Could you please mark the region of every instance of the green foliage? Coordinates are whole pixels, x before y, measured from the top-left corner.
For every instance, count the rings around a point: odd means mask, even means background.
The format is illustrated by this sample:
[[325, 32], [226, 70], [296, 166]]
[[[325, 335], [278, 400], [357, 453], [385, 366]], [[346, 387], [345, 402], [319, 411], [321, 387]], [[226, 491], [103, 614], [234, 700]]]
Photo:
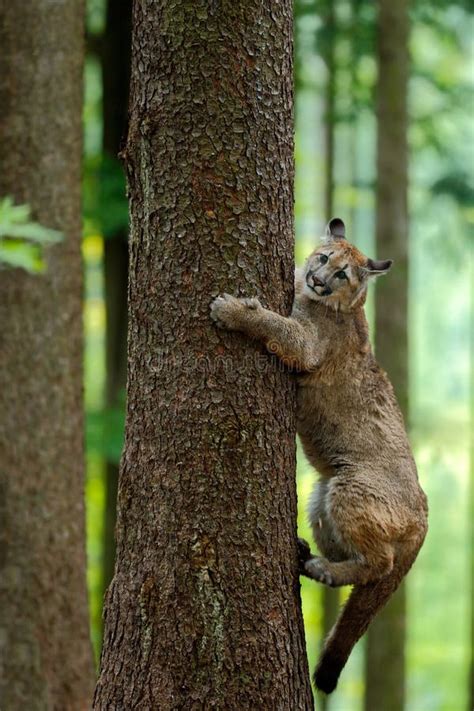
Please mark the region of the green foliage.
[[128, 228], [128, 207], [126, 196], [125, 176], [119, 160], [105, 154], [91, 156], [86, 158], [85, 165], [83, 187], [83, 197], [84, 203], [83, 210], [86, 234], [99, 233], [108, 238], [120, 233], [126, 232]]
[[87, 412], [86, 419], [86, 444], [89, 452], [99, 455], [108, 461], [118, 464], [120, 460], [123, 445], [125, 418], [124, 403], [123, 406], [119, 407]]
[[100, 234], [107, 238], [126, 232], [128, 228], [128, 207], [126, 197], [126, 188], [124, 172], [118, 158], [103, 152], [102, 147], [103, 131], [101, 115], [102, 99], [102, 76], [100, 64], [96, 58], [88, 57], [85, 66], [85, 100], [84, 117], [85, 123], [84, 146], [85, 154], [83, 180], [83, 211], [85, 236]]
[[31, 219], [31, 208], [27, 205], [14, 205], [13, 199], [9, 196], [0, 199], [0, 267], [13, 267], [22, 268], [29, 272], [39, 272], [44, 271], [43, 248], [48, 245], [57, 243], [62, 240], [62, 234], [58, 231], [44, 227]]
[[433, 195], [448, 195], [454, 199], [460, 207], [474, 207], [474, 191], [473, 176], [464, 171], [455, 171], [446, 174], [442, 177], [434, 182], [431, 188]]
[[86, 7], [86, 25], [88, 33], [98, 35], [104, 31], [106, 20], [106, 9], [104, 0], [87, 0]]

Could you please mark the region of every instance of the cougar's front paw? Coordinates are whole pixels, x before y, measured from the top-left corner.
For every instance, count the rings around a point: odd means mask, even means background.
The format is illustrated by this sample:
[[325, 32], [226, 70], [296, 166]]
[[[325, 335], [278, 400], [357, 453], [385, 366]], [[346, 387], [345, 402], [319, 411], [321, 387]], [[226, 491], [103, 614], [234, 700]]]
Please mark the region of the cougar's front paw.
[[228, 294], [224, 294], [216, 298], [215, 298], [211, 304], [211, 317], [218, 327], [229, 329], [236, 329], [238, 326], [238, 313], [241, 307], [237, 298]]
[[258, 299], [254, 297], [250, 298], [242, 298], [238, 299], [239, 303], [245, 307], [246, 309], [253, 310], [257, 310], [262, 307]]
[[231, 330], [237, 330], [242, 327], [245, 317], [245, 313], [260, 308], [259, 300], [254, 298], [243, 298], [239, 299], [228, 294], [224, 294], [214, 299], [211, 305], [211, 317], [217, 326]]
[[333, 586], [333, 579], [327, 567], [328, 562], [324, 558], [318, 557], [313, 557], [305, 562], [304, 566], [306, 575], [311, 578], [329, 586]]

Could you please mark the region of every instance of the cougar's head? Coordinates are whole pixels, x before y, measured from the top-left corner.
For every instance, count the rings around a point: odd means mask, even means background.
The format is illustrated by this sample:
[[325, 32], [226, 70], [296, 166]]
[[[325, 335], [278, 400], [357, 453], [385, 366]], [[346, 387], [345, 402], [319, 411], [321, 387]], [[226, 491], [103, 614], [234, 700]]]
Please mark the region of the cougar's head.
[[306, 261], [303, 278], [303, 291], [311, 300], [320, 301], [337, 310], [348, 312], [363, 305], [365, 301], [368, 283], [371, 277], [387, 273], [392, 264], [392, 260], [373, 260], [368, 258], [346, 240], [344, 222], [339, 218], [334, 218], [327, 224], [326, 233], [322, 246], [315, 250]]

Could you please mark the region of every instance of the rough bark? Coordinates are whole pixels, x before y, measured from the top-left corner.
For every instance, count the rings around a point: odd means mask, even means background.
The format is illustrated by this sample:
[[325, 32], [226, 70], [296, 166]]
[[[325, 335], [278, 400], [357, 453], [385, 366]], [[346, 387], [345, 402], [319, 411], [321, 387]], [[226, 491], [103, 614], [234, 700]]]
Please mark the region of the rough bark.
[[83, 479], [82, 329], [81, 211], [80, 207], [82, 118], [83, 4], [81, 0], [60, 3], [47, 0], [24, 0], [18, 3], [0, 0], [0, 195], [12, 195], [17, 203], [30, 203], [35, 220], [64, 232], [64, 241], [46, 251], [47, 272], [33, 276], [18, 270], [3, 271], [0, 278], [0, 413], [0, 485], [1, 501], [0, 573], [1, 705], [7, 711], [81, 710], [90, 707], [93, 679], [85, 575]]
[[[115, 0], [108, 0], [107, 6], [105, 35], [101, 49], [103, 88], [103, 148], [106, 155], [116, 158], [126, 133], [129, 83], [130, 75], [131, 23], [131, 0], [124, 0], [118, 4]], [[113, 409], [119, 406], [122, 392], [126, 385], [127, 335], [127, 303], [128, 255], [127, 232], [123, 231], [106, 237], [104, 251], [106, 318], [106, 406]], [[115, 557], [115, 540], [116, 506], [118, 482], [118, 465], [112, 461], [107, 461], [105, 485], [106, 493], [104, 516], [103, 590], [104, 594], [113, 576]]]
[[210, 300], [222, 291], [260, 296], [265, 303], [286, 314], [291, 307], [293, 271], [292, 8], [289, 1], [270, 6], [265, 2], [170, 3], [135, 2], [133, 19], [131, 119], [125, 155], [129, 180], [131, 225], [129, 304], [129, 351], [126, 438], [119, 485], [116, 570], [106, 601], [104, 645], [94, 707], [98, 709], [311, 709], [312, 701], [305, 653], [296, 558], [295, 428], [295, 392], [293, 380], [243, 336], [216, 331], [209, 318]]
[[[409, 62], [408, 51], [409, 22], [408, 17], [408, 0], [393, 3], [389, 0], [379, 0], [378, 12], [377, 47], [379, 74], [377, 89], [377, 163], [376, 230], [377, 254], [382, 258], [394, 258], [395, 266], [388, 278], [379, 279], [376, 290], [375, 308], [376, 316], [376, 353], [379, 361], [389, 374], [406, 421], [408, 416], [408, 225], [407, 195], [408, 179], [407, 116], [407, 93]], [[366, 711], [400, 711], [404, 708], [405, 686], [405, 589], [403, 585], [373, 623], [368, 631], [366, 661], [366, 688], [365, 705]]]

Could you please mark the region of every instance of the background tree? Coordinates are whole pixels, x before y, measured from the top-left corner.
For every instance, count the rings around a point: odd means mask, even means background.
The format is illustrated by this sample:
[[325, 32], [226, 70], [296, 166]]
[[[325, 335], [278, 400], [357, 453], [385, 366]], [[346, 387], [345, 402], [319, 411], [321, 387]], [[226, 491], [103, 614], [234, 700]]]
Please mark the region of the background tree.
[[34, 220], [64, 233], [63, 241], [45, 249], [45, 273], [33, 275], [19, 269], [3, 270], [0, 281], [1, 362], [0, 383], [2, 422], [0, 432], [1, 481], [0, 594], [0, 636], [2, 640], [2, 673], [0, 679], [0, 697], [4, 709], [86, 709], [90, 702], [93, 674], [89, 637], [85, 575], [83, 484], [82, 355], [82, 276], [80, 246], [81, 123], [83, 47], [83, 5], [80, 0], [53, 4], [45, 0], [17, 3], [0, 0], [0, 195], [12, 195], [17, 203], [29, 203]]
[[[409, 63], [408, 52], [408, 0], [393, 3], [388, 0], [379, 0], [377, 34], [378, 80], [376, 92], [377, 136], [376, 236], [377, 255], [394, 259], [396, 266], [389, 278], [379, 280], [376, 288], [375, 311], [376, 318], [375, 345], [377, 358], [391, 378], [404, 417], [408, 422], [408, 221], [407, 200], [408, 178], [407, 121], [407, 94]], [[365, 707], [367, 711], [400, 711], [404, 708], [405, 685], [405, 588], [403, 584], [387, 606], [373, 622], [367, 634]]]
[[131, 206], [130, 323], [126, 440], [119, 485], [117, 563], [106, 604], [104, 645], [94, 707], [141, 706], [152, 708], [312, 708], [298, 591], [296, 551], [295, 442], [294, 385], [288, 375], [242, 337], [218, 332], [208, 319], [211, 299], [223, 291], [258, 295], [269, 305], [287, 314], [291, 306], [293, 273], [292, 206], [293, 145], [292, 138], [292, 9], [289, 1], [271, 7], [263, 2], [224, 3], [218, 10], [203, 2], [169, 7], [167, 3], [134, 3], [131, 118], [125, 154]]
[[[114, 176], [119, 174], [118, 153], [126, 132], [128, 101], [128, 91], [130, 80], [131, 18], [132, 0], [125, 0], [119, 3], [113, 0], [107, 0], [106, 25], [101, 54], [103, 86], [103, 147], [106, 164], [110, 165]], [[104, 263], [106, 318], [106, 407], [108, 412], [117, 410], [122, 404], [126, 381], [127, 339], [127, 303], [128, 257], [127, 227], [114, 223], [104, 242]], [[104, 522], [103, 589], [104, 595], [113, 575], [115, 556], [115, 529], [118, 480], [118, 463], [109, 455], [106, 466], [106, 498]]]

